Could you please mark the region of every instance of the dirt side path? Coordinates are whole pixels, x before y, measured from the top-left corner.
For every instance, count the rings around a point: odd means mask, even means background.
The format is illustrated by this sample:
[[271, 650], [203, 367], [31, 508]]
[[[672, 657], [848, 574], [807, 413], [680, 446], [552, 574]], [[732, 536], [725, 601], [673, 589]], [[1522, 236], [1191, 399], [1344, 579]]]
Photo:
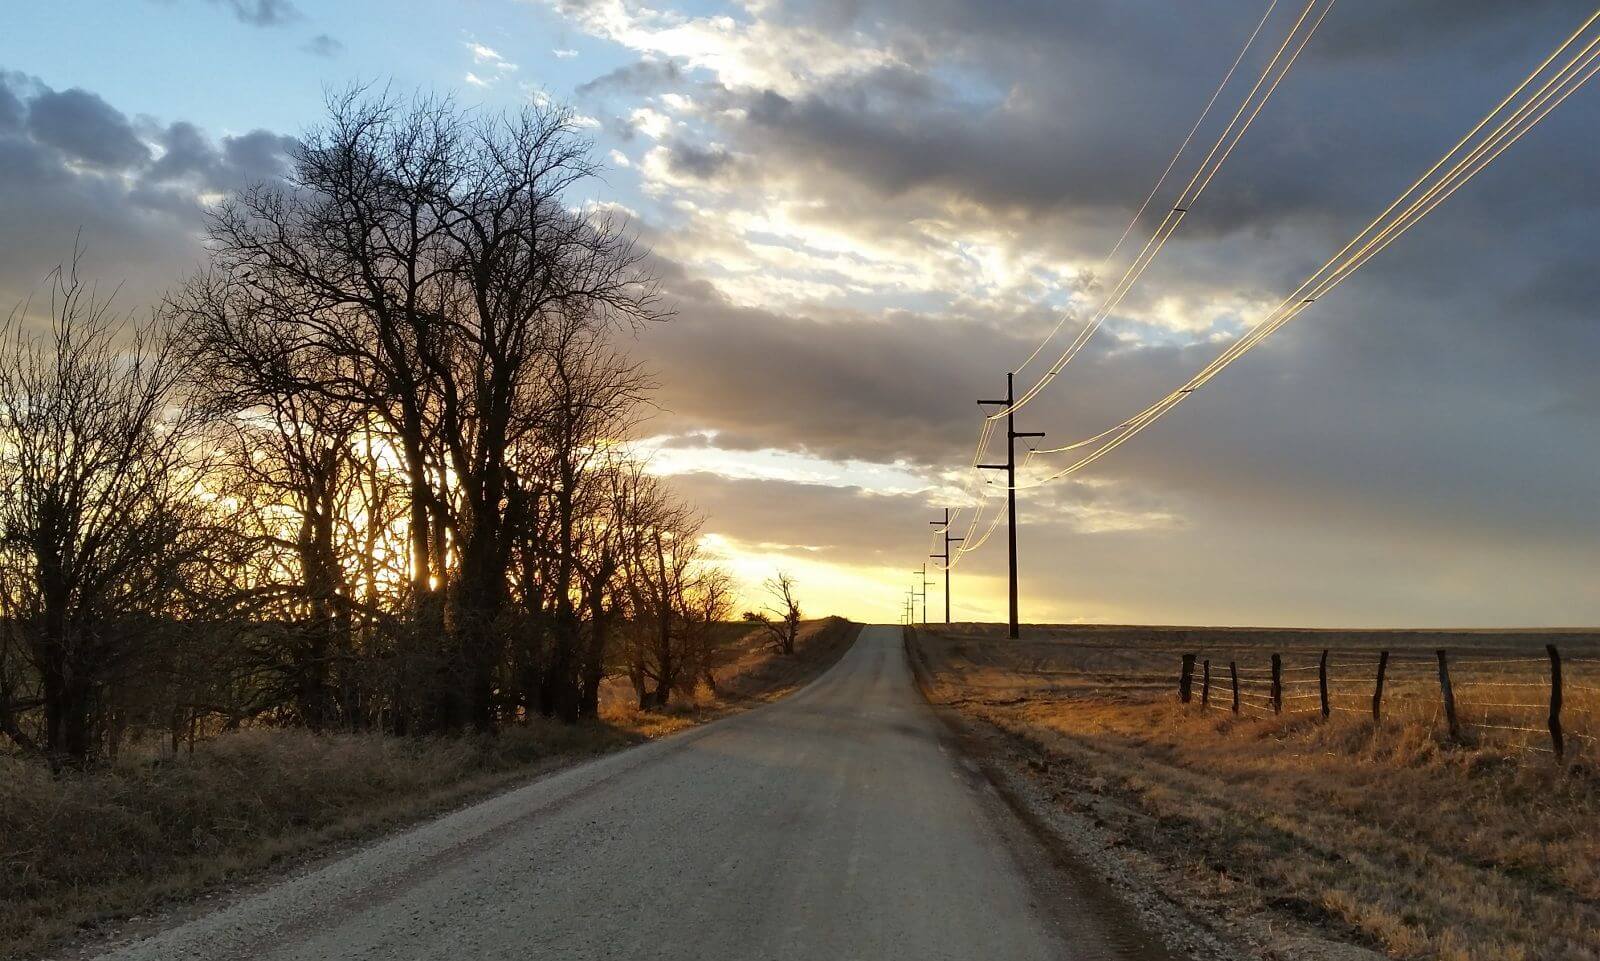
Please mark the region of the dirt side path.
[[[1290, 916], [1263, 913], [1228, 896], [1226, 874], [1202, 876], [1167, 864], [1139, 834], [1144, 827], [1160, 835], [1159, 820], [1113, 789], [1114, 773], [1070, 753], [1053, 750], [1030, 732], [1026, 723], [1003, 712], [1024, 709], [1029, 697], [1003, 697], [998, 708], [985, 704], [982, 692], [971, 691], [962, 672], [930, 658], [916, 631], [907, 631], [906, 647], [921, 693], [954, 734], [957, 744], [985, 773], [1032, 830], [1034, 842], [1049, 852], [1064, 869], [1090, 875], [1134, 911], [1140, 924], [1157, 935], [1171, 952], [1202, 961], [1236, 961], [1250, 957], [1264, 961], [1378, 961], [1382, 956], [1365, 948], [1329, 939]], [[1182, 846], [1182, 836], [1167, 836], [1164, 843]]]

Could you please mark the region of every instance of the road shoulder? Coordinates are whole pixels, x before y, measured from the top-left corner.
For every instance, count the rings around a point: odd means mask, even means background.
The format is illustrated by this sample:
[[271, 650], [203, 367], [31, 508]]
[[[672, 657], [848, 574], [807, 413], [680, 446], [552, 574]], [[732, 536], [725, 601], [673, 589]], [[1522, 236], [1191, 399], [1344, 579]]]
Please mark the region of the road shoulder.
[[1218, 928], [1176, 896], [1182, 881], [1138, 869], [1118, 856], [1116, 838], [1045, 790], [1036, 776], [1042, 762], [1020, 751], [1006, 732], [965, 715], [932, 696], [932, 678], [914, 638], [915, 630], [906, 630], [905, 652], [919, 693], [941, 725], [949, 744], [981, 775], [1007, 813], [999, 822], [1010, 825], [1007, 838], [1048, 904], [1062, 917], [1057, 922], [1081, 927], [1085, 915], [1101, 920], [1116, 948], [1138, 961], [1177, 958], [1199, 961], [1229, 961], [1261, 955], [1225, 928]]

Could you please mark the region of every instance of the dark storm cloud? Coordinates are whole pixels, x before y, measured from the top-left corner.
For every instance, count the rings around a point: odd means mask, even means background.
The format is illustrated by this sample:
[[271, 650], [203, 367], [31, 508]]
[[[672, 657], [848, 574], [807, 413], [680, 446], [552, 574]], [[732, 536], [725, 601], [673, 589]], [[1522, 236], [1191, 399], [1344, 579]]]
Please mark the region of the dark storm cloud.
[[1565, 23], [1569, 30], [1594, 9], [1586, 0], [1525, 0], [1511, 5], [1501, 0], [1412, 0], [1404, 5], [1358, 5], [1327, 22], [1327, 35], [1312, 57], [1384, 57], [1408, 53], [1419, 45], [1469, 43], [1480, 54], [1492, 57], [1509, 55], [1511, 49], [1494, 41], [1504, 25], [1533, 23], [1546, 30], [1557, 30]]
[[[701, 79], [703, 99], [742, 112], [722, 114], [716, 136], [757, 160], [752, 170], [795, 171], [825, 195], [838, 183], [858, 182], [889, 198], [913, 191], [973, 203], [998, 215], [1127, 210], [1140, 199], [1261, 12], [1259, 4], [1178, 5], [1150, 0], [999, 5], [958, 1], [915, 3], [775, 4], [769, 16], [849, 40], [857, 31], [899, 56], [899, 65], [827, 78], [798, 93], [726, 88]], [[1382, 0], [1341, 2], [1185, 227], [1192, 236], [1266, 230], [1342, 208], [1380, 205], [1426, 166], [1588, 12], [1578, 0], [1512, 4], [1483, 0], [1396, 5]], [[1257, 51], [1263, 57], [1293, 20], [1297, 3], [1281, 9]], [[1217, 113], [1222, 118], [1247, 85], [1236, 84]], [[1600, 111], [1574, 103], [1563, 109], [1600, 119]], [[1533, 192], [1559, 197], [1557, 186], [1535, 182]]]
[[21, 101], [5, 82], [5, 75], [0, 72], [0, 131], [13, 131], [21, 126], [25, 117], [25, 112]]
[[666, 143], [668, 163], [673, 172], [700, 180], [713, 180], [723, 173], [734, 163], [734, 159], [727, 149], [719, 146], [702, 147], [694, 144], [674, 139]]
[[[1600, 122], [1600, 96], [1586, 90], [1425, 223], [1292, 327], [1158, 427], [1095, 467], [1097, 473], [1151, 483], [1177, 458], [1189, 465], [1188, 485], [1228, 501], [1236, 491], [1300, 512], [1312, 495], [1349, 505], [1456, 517], [1478, 531], [1497, 510], [1543, 532], [1559, 528], [1600, 460], [1576, 414], [1595, 403], [1587, 360], [1600, 352], [1592, 271], [1584, 263], [1600, 218], [1592, 132]], [[946, 210], [952, 198], [1000, 217], [1017, 210], [1039, 226], [1021, 242], [1064, 243], [1088, 256], [1103, 252], [1104, 232], [1056, 237], [1085, 213], [1137, 202], [1261, 8], [1094, 2], [989, 5], [949, 2], [775, 4], [772, 17], [846, 38], [864, 30], [901, 54], [905, 66], [830, 77], [795, 95], [703, 85], [696, 96], [725, 111], [714, 133], [750, 159], [738, 169], [761, 187], [784, 182], [841, 229], [860, 231]], [[1342, 3], [1129, 308], [1174, 291], [1245, 290], [1267, 298], [1287, 292], [1444, 150], [1590, 11], [1580, 2], [1394, 4], [1356, 0]], [[690, 295], [662, 349], [675, 371], [720, 366], [677, 402], [699, 422], [837, 457], [960, 464], [975, 425], [965, 399], [995, 388], [975, 381], [1027, 355], [1029, 338], [994, 336], [1019, 317], [967, 322], [937, 313], [794, 317], [734, 307], [699, 293]], [[1033, 412], [1080, 437], [1116, 423], [1204, 364], [1219, 346], [1123, 345], [1102, 336]], [[1554, 458], [1568, 469], [1527, 481], [1526, 465]], [[1520, 483], [1519, 508], [1504, 508], [1507, 489]]]
[[96, 273], [113, 282], [125, 280], [124, 299], [130, 305], [152, 303], [161, 292], [195, 267], [201, 255], [206, 194], [224, 194], [281, 173], [294, 140], [262, 130], [214, 141], [192, 124], [180, 120], [163, 127], [141, 120], [138, 125], [95, 93], [74, 89], [55, 91], [24, 75], [0, 72], [0, 294], [0, 302], [18, 303], [37, 285], [48, 269], [69, 255], [80, 237]]
[[678, 82], [682, 75], [679, 66], [671, 61], [645, 60], [622, 66], [577, 86], [574, 91], [581, 98], [630, 93], [635, 94], [656, 93]]
[[69, 157], [107, 169], [119, 169], [139, 166], [149, 160], [149, 150], [138, 138], [126, 117], [95, 94], [75, 88], [61, 92], [44, 91], [33, 98], [28, 107], [28, 131], [36, 142], [57, 148]]
[[[1543, 249], [1496, 253], [1494, 272], [1475, 272], [1467, 293], [1458, 270], [1432, 261], [1427, 253], [1485, 245], [1465, 211], [1432, 226], [1407, 255], [1381, 262], [1212, 383], [1166, 420], [1081, 476], [1116, 485], [1119, 498], [1149, 496], [1136, 510], [1169, 510], [1178, 523], [1149, 534], [1098, 533], [1069, 547], [1115, 566], [1181, 544], [1236, 556], [1243, 571], [1255, 570], [1245, 544], [1280, 563], [1297, 537], [1304, 548], [1296, 589], [1271, 598], [1240, 589], [1189, 608], [1191, 619], [1247, 620], [1255, 610], [1286, 622], [1295, 606], [1324, 623], [1448, 623], [1451, 603], [1467, 618], [1492, 618], [1493, 605], [1462, 585], [1403, 584], [1423, 558], [1466, 579], [1487, 577], [1499, 556], [1542, 557], [1567, 565], [1600, 537], [1600, 516], [1589, 510], [1600, 454], [1586, 439], [1597, 398], [1590, 369], [1600, 335], [1583, 303], [1594, 282], [1579, 253], [1554, 270]], [[968, 322], [908, 313], [798, 317], [730, 305], [680, 282], [672, 264], [665, 267], [680, 315], [644, 346], [662, 374], [666, 427], [719, 429], [718, 447], [788, 447], [835, 459], [902, 460], [938, 471], [966, 463], [979, 419], [972, 398], [999, 390], [998, 374], [1032, 347], [1026, 337], [997, 334], [1007, 319]], [[1072, 441], [1108, 427], [1180, 382], [1217, 352], [1217, 345], [1128, 347], [1100, 338], [1070, 368], [1070, 376], [1018, 416], [1023, 429], [1049, 428], [1052, 442]], [[1548, 582], [1560, 604], [1540, 611], [1537, 584], [1527, 579], [1499, 609], [1505, 619], [1544, 623], [1582, 621], [1583, 599], [1575, 579], [1553, 571]], [[1073, 529], [1072, 508], [1093, 508], [1097, 488], [1056, 487], [1027, 496], [1030, 525]], [[897, 529], [886, 521], [859, 535], [826, 523], [809, 541], [770, 527], [766, 540], [840, 546], [840, 559]], [[1312, 603], [1307, 577], [1357, 592], [1362, 583], [1386, 585], [1370, 609], [1338, 615], [1345, 594]], [[1101, 572], [1102, 611], [1151, 587]], [[1164, 618], [1175, 620], [1194, 598], [1178, 590]], [[1356, 573], [1341, 567], [1359, 555], [1364, 567]], [[754, 520], [738, 536], [757, 537]]]

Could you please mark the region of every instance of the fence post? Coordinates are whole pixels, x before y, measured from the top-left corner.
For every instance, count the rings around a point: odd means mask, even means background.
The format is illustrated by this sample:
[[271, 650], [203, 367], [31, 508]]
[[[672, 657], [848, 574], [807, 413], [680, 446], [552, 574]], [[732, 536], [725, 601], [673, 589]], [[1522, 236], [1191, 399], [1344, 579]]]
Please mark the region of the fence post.
[[1282, 667], [1281, 656], [1275, 652], [1271, 657], [1271, 699], [1274, 714], [1282, 714], [1283, 699], [1281, 671]]
[[1202, 695], [1201, 700], [1202, 706], [1209, 706], [1209, 698], [1211, 674], [1210, 667], [1210, 660], [1206, 658], [1203, 662]]
[[1232, 703], [1231, 707], [1232, 711], [1236, 715], [1240, 713], [1240, 692], [1236, 661], [1230, 661], [1230, 667], [1232, 694]]
[[1381, 720], [1381, 707], [1384, 683], [1389, 655], [1389, 651], [1381, 651], [1378, 665], [1375, 691], [1372, 701], [1372, 713], [1375, 724]]
[[1319, 662], [1319, 686], [1321, 713], [1323, 719], [1327, 720], [1330, 714], [1327, 668], [1328, 650], [1323, 649]]
[[1439, 677], [1444, 708], [1451, 738], [1456, 741], [1460, 741], [1460, 732], [1455, 703], [1450, 677], [1446, 650], [1440, 648], [1436, 653], [1438, 661]]
[[1560, 716], [1563, 698], [1562, 683], [1562, 664], [1559, 652], [1555, 645], [1549, 644], [1547, 650], [1551, 665], [1551, 689], [1549, 707], [1548, 725], [1554, 752], [1558, 758], [1563, 757], [1564, 747], [1564, 740]]
[[1193, 674], [1196, 655], [1192, 653], [1187, 653], [1182, 656], [1182, 666], [1179, 685], [1180, 701], [1185, 704], [1190, 703], [1192, 698], [1192, 690]]

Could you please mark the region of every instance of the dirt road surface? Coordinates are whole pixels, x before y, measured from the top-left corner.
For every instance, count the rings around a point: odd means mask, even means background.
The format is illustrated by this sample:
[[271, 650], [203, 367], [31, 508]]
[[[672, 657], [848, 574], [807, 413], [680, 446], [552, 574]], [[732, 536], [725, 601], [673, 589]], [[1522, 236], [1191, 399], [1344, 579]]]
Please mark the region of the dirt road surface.
[[1073, 883], [1045, 864], [986, 782], [948, 748], [942, 725], [915, 689], [897, 628], [869, 627], [837, 665], [813, 684], [780, 702], [559, 772], [248, 896], [235, 904], [99, 956], [120, 961], [188, 959], [692, 959], [1128, 959], [1153, 957], [1142, 937], [1120, 929]]

